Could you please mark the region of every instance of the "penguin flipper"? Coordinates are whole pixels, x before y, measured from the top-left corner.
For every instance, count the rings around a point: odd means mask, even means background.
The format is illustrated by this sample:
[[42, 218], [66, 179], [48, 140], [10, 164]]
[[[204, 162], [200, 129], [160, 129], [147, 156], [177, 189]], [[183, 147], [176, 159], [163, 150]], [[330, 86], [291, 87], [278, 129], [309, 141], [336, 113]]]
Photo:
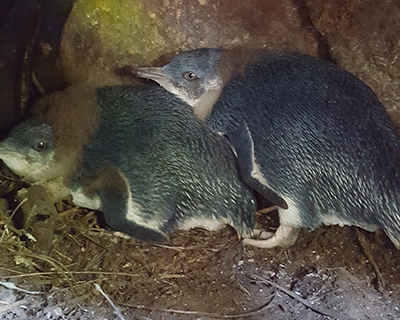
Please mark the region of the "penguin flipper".
[[249, 129], [246, 122], [244, 121], [239, 124], [237, 128], [233, 130], [229, 130], [227, 133], [231, 147], [237, 158], [239, 169], [246, 184], [255, 190], [271, 202], [284, 209], [288, 208], [286, 201], [273, 189], [268, 185], [267, 181], [261, 172], [254, 155], [254, 143]]
[[157, 242], [162, 242], [168, 239], [168, 236], [161, 230], [156, 229], [159, 223], [153, 219], [157, 218], [145, 212], [141, 206], [133, 201], [128, 180], [122, 172], [116, 168], [105, 168], [98, 174], [97, 178], [88, 189], [97, 194], [100, 199], [102, 211], [107, 225], [116, 230], [121, 231], [135, 238], [146, 241]]
[[102, 206], [102, 211], [107, 225], [116, 230], [121, 231], [137, 239], [144, 240], [142, 241], [161, 242], [167, 240], [167, 237], [162, 233], [136, 223], [128, 218], [127, 208], [129, 207], [127, 202], [130, 200], [117, 189], [112, 187], [104, 187], [98, 190], [98, 194], [101, 200]]

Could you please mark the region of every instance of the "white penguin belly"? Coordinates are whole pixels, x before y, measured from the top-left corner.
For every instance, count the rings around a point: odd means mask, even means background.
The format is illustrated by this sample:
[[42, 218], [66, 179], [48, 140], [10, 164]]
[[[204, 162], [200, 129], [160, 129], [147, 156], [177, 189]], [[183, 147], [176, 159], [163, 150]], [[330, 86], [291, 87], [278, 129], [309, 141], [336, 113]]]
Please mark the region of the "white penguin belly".
[[225, 219], [218, 219], [211, 217], [212, 218], [196, 217], [191, 217], [193, 218], [186, 219], [182, 221], [178, 227], [178, 229], [183, 230], [187, 230], [198, 227], [201, 228], [212, 231], [214, 230], [218, 230], [222, 228], [227, 224], [227, 220]]
[[300, 211], [297, 206], [295, 201], [294, 201], [290, 198], [286, 196], [282, 195], [282, 197], [286, 202], [288, 206], [288, 209], [278, 208], [279, 218], [280, 224], [282, 225], [291, 226], [297, 228], [303, 227], [303, 222], [300, 213]]
[[89, 197], [84, 194], [82, 187], [80, 187], [71, 192], [72, 197], [73, 195], [73, 202], [79, 207], [86, 208], [94, 210], [97, 210], [101, 211], [102, 209], [101, 201], [99, 197], [99, 196], [96, 195], [92, 197]]

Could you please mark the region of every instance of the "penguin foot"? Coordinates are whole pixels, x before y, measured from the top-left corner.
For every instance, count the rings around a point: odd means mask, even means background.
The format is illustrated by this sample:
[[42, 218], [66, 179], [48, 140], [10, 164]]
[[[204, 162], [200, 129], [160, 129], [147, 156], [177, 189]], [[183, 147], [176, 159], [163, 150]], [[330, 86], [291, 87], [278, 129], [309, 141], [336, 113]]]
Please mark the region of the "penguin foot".
[[261, 239], [260, 240], [254, 239], [248, 239], [250, 238], [243, 239], [243, 243], [257, 247], [264, 248], [273, 248], [279, 246], [284, 247], [288, 247], [292, 246], [295, 242], [299, 233], [300, 229], [296, 228], [290, 226], [280, 225], [275, 233], [271, 237], [271, 233], [258, 229], [254, 230], [254, 235], [258, 235]]
[[262, 229], [254, 229], [253, 232], [253, 236], [257, 238], [265, 240], [268, 239], [272, 238], [275, 234], [275, 232], [268, 232]]

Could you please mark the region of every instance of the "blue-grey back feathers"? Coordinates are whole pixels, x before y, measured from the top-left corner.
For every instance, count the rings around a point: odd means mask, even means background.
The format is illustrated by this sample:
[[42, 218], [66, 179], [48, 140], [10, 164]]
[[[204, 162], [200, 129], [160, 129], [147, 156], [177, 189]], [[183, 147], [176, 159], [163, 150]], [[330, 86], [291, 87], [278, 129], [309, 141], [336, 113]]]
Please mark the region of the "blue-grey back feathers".
[[317, 59], [300, 54], [279, 52], [267, 53], [257, 64], [246, 67], [243, 75], [235, 75], [224, 88], [220, 98], [205, 122], [206, 126], [218, 132], [228, 131], [237, 126], [238, 119], [246, 121], [254, 141], [255, 155], [270, 186], [280, 194], [293, 200], [299, 205], [302, 226], [314, 228], [322, 223], [336, 222], [359, 226], [371, 231], [374, 227], [380, 224], [396, 245], [400, 245], [400, 213], [399, 209], [400, 175], [399, 138], [387, 113], [370, 88], [350, 73]]
[[[82, 142], [81, 154], [68, 160], [69, 154], [53, 157], [54, 153], [62, 147], [55, 140], [54, 131], [44, 118], [32, 117], [13, 130], [2, 146], [10, 145], [11, 153], [6, 162], [11, 165], [20, 158], [19, 173], [26, 176], [34, 169], [41, 173], [71, 160], [75, 166], [64, 181], [72, 193], [77, 204], [103, 211], [107, 223], [112, 227], [144, 240], [160, 241], [166, 238], [172, 230], [221, 221], [236, 228], [240, 236], [250, 237], [253, 233], [256, 204], [251, 190], [241, 183], [233, 154], [223, 138], [205, 128], [185, 103], [159, 86], [151, 85], [138, 87], [124, 86], [106, 87], [97, 89], [96, 121], [89, 120], [97, 125]], [[35, 151], [33, 142], [43, 141], [51, 153], [49, 157], [43, 157], [41, 150]], [[0, 147], [0, 158], [7, 156]], [[25, 147], [27, 152], [23, 153], [19, 147]], [[73, 112], [67, 107], [63, 112]], [[81, 105], [83, 113], [86, 105]], [[80, 145], [75, 140], [73, 145]], [[33, 152], [35, 157], [29, 156]]]
[[111, 166], [116, 167], [129, 182], [129, 188], [133, 202], [141, 209], [139, 214], [143, 220], [153, 220], [155, 225], [166, 234], [178, 227], [185, 220], [196, 217], [224, 219], [236, 228], [241, 235], [248, 235], [252, 233], [255, 205], [251, 192], [240, 183], [234, 158], [224, 139], [209, 131], [194, 117], [193, 113], [182, 101], [158, 86], [135, 87], [102, 87], [97, 90], [100, 110], [98, 131], [89, 143], [89, 148], [84, 152], [83, 167], [87, 168], [83, 180], [91, 179], [101, 168]]
[[[208, 79], [219, 79], [224, 84], [217, 100], [209, 109], [209, 113], [204, 120], [205, 126], [213, 131], [225, 134], [233, 146], [238, 146], [238, 161], [246, 182], [257, 189], [257, 183], [251, 184], [257, 175], [266, 188], [264, 195], [277, 195], [289, 204], [289, 211], [279, 210], [281, 221], [294, 227], [315, 227], [321, 224], [356, 225], [371, 231], [380, 225], [396, 245], [400, 247], [400, 150], [399, 137], [386, 111], [370, 88], [353, 75], [327, 62], [298, 53], [262, 50], [240, 56], [234, 52], [212, 49], [201, 49], [182, 53], [175, 58], [161, 70], [174, 69], [173, 81], [190, 71], [198, 75], [197, 86], [205, 89]], [[191, 84], [183, 88], [177, 87], [170, 91], [176, 93], [186, 91], [201, 92]], [[203, 98], [199, 95], [192, 105], [196, 113], [196, 107]], [[168, 85], [155, 79], [167, 89]], [[247, 129], [242, 131], [244, 123]]]

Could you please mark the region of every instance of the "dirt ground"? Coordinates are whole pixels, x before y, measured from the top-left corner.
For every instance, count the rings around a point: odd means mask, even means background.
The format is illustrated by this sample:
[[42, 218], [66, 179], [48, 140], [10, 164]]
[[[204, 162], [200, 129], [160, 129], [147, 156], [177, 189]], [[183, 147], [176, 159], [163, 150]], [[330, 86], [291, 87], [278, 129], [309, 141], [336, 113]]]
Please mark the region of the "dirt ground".
[[[27, 230], [15, 228], [9, 217], [17, 218], [16, 202], [11, 200], [9, 207], [3, 206], [0, 230], [0, 319], [136, 319], [140, 320], [197, 319], [299, 319], [303, 320], [342, 319], [400, 319], [400, 254], [383, 233], [369, 233], [356, 228], [324, 227], [313, 231], [302, 230], [295, 245], [288, 249], [260, 249], [242, 245], [233, 229], [227, 227], [217, 232], [211, 232], [200, 229], [175, 232], [167, 243], [155, 244], [142, 242], [105, 228], [100, 215], [92, 211], [75, 208], [68, 199], [56, 204], [58, 213], [51, 215], [37, 214]], [[259, 216], [259, 222], [272, 228], [277, 224], [275, 211]]]

